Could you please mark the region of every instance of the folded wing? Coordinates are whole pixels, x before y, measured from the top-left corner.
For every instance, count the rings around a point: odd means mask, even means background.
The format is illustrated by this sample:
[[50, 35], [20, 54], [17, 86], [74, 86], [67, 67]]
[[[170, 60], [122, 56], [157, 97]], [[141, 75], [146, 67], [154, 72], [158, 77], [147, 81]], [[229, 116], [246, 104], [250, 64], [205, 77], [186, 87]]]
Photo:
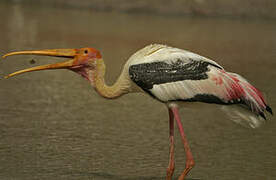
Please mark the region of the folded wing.
[[[146, 92], [160, 101], [164, 102], [177, 101], [198, 102], [213, 103], [227, 105], [239, 105], [244, 111], [233, 111], [233, 109], [228, 114], [233, 116], [233, 120], [242, 124], [246, 124], [252, 127], [256, 127], [261, 124], [262, 118], [266, 119], [264, 112], [266, 110], [272, 114], [272, 110], [266, 103], [261, 92], [252, 85], [246, 80], [238, 74], [226, 72], [222, 67], [209, 61], [191, 59], [183, 61], [181, 59], [174, 61], [157, 61], [146, 63], [131, 65], [129, 69], [129, 74], [131, 79]], [[250, 112], [251, 116], [245, 113], [244, 109]], [[247, 119], [244, 121], [237, 120], [237, 119]], [[229, 108], [223, 108], [228, 112]]]

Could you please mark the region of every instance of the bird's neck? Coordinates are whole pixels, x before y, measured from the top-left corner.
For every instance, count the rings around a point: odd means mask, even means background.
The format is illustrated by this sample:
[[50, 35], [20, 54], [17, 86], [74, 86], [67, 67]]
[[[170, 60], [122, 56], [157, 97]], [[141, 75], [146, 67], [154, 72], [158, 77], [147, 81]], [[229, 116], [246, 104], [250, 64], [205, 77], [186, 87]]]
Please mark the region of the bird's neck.
[[121, 96], [124, 94], [128, 93], [130, 91], [129, 88], [128, 81], [127, 81], [125, 76], [124, 71], [123, 71], [115, 83], [111, 86], [106, 85], [105, 80], [105, 65], [103, 60], [102, 60], [98, 62], [97, 63], [96, 70], [94, 76], [94, 87], [95, 89], [101, 96], [109, 99], [113, 99]]

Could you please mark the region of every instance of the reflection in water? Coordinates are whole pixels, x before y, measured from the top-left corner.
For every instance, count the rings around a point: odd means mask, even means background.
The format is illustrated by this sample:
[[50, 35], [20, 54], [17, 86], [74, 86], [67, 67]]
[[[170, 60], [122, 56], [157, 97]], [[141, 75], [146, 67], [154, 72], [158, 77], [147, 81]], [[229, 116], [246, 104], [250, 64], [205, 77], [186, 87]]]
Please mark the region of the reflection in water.
[[[73, 176], [73, 174], [75, 175], [79, 177], [80, 177], [85, 174], [89, 174], [94, 177], [93, 178], [97, 179], [101, 179], [118, 180], [163, 180], [164, 178], [164, 176], [160, 177], [146, 176], [130, 177], [125, 178], [121, 176], [117, 176], [112, 174], [106, 173], [88, 173], [78, 172], [74, 172], [76, 173], [72, 173]], [[184, 180], [202, 180], [199, 178], [187, 178]]]
[[[36, 72], [5, 80], [0, 80], [0, 179], [150, 179], [161, 179], [165, 176], [169, 151], [167, 111], [161, 104], [141, 94], [131, 94], [114, 101], [108, 101], [98, 96], [86, 81], [68, 70]], [[91, 46], [101, 50], [107, 66], [107, 80], [110, 84], [116, 79], [124, 63], [131, 54], [148, 44], [153, 42], [164, 43], [181, 48], [190, 50], [215, 60], [229, 71], [234, 71], [244, 76], [266, 93], [272, 108], [276, 107], [275, 96], [276, 85], [273, 81], [276, 77], [276, 53], [276, 24], [272, 21], [227, 19], [191, 18], [176, 16], [167, 17], [161, 16], [107, 13], [69, 9], [60, 9], [3, 4], [0, 3], [1, 31], [2, 38], [0, 49], [2, 53], [13, 50], [53, 48], [75, 48]], [[276, 121], [268, 121], [266, 125], [256, 130], [245, 129], [227, 120], [224, 114], [211, 106], [204, 106], [199, 110], [182, 109], [182, 121], [195, 156], [196, 164], [189, 177], [204, 179], [248, 179], [252, 180], [269, 179], [276, 177], [275, 140]], [[33, 57], [17, 56], [0, 62], [0, 76], [21, 69], [32, 66], [28, 61]], [[176, 176], [180, 174], [185, 163], [183, 150], [180, 138], [176, 131]], [[53, 63], [52, 58], [42, 57], [35, 57], [37, 64]]]

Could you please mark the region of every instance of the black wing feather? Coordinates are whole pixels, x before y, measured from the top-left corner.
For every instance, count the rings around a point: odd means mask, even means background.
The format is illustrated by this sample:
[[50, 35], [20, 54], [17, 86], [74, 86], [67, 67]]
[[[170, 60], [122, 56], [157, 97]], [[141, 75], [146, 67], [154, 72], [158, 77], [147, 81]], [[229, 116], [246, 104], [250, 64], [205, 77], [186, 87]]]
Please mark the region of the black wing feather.
[[[153, 89], [153, 85], [186, 80], [198, 80], [207, 79], [208, 75], [205, 73], [209, 71], [208, 65], [214, 65], [208, 62], [204, 61], [196, 61], [192, 60], [188, 64], [180, 60], [176, 60], [178, 61], [172, 63], [164, 62], [159, 61], [159, 62], [146, 63], [131, 65], [129, 69], [129, 74], [131, 79], [140, 87], [145, 90]], [[215, 66], [219, 68], [221, 67]]]

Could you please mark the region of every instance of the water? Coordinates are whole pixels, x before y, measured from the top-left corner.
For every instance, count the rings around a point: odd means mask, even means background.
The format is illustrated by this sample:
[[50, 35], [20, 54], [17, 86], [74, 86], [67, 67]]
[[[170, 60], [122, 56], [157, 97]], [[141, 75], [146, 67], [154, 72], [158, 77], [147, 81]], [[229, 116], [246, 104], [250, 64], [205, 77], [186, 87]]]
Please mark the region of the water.
[[[64, 70], [36, 72], [0, 81], [0, 179], [10, 180], [27, 179], [54, 179], [137, 180], [164, 179], [169, 156], [168, 121], [167, 110], [163, 105], [142, 94], [130, 94], [119, 99], [110, 101], [99, 97], [85, 80], [71, 72]], [[162, 43], [190, 50], [213, 59], [230, 71], [237, 72], [244, 76], [264, 92], [274, 111], [276, 106], [276, 70], [276, 22], [271, 20], [196, 18], [177, 16], [161, 16], [134, 14], [103, 13], [78, 9], [64, 9], [23, 6], [19, 4], [6, 4], [0, 3], [1, 31], [0, 54], [11, 51], [33, 49], [94, 47], [101, 50], [107, 66], [107, 82], [111, 83], [117, 78], [124, 63], [132, 53], [150, 43]], [[245, 180], [276, 179], [276, 125], [274, 117], [264, 126], [256, 130], [246, 129], [226, 119], [224, 114], [211, 106], [208, 106], [198, 110], [182, 109], [181, 114], [184, 129], [187, 134], [197, 164], [191, 172], [189, 178], [209, 180], [217, 179], [224, 180], [232, 179]], [[0, 76], [31, 66], [62, 61], [57, 58], [30, 56], [9, 57], [0, 63]], [[176, 163], [175, 178], [180, 174], [185, 165], [184, 150], [176, 129]]]

